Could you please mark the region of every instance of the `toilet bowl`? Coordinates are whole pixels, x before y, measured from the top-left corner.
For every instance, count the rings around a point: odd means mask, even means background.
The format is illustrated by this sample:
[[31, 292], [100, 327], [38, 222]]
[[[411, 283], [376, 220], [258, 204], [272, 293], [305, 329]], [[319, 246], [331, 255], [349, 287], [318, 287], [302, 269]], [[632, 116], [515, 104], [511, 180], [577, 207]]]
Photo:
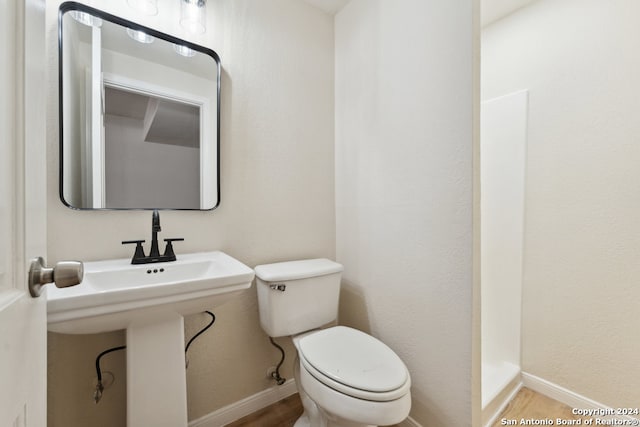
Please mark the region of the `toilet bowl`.
[[410, 375], [402, 360], [386, 345], [377, 339], [363, 332], [344, 326], [336, 326], [318, 329], [337, 319], [337, 313], [342, 265], [326, 259], [314, 259], [262, 265], [255, 268], [261, 326], [270, 337], [291, 336], [297, 351], [295, 370], [295, 380], [304, 408], [304, 413], [296, 423], [294, 427], [369, 427], [396, 424], [404, 420], [409, 414], [411, 405], [410, 388], [411, 384]]
[[316, 417], [308, 415], [309, 423], [305, 424], [304, 420], [295, 427], [360, 427], [396, 424], [402, 421], [408, 416], [411, 404], [410, 391], [410, 376], [404, 364], [396, 354], [383, 343], [373, 337], [355, 329], [342, 326], [338, 326], [292, 337], [298, 353], [296, 364], [296, 381], [299, 391], [305, 395], [315, 404], [315, 408], [304, 407], [307, 414], [317, 413]]

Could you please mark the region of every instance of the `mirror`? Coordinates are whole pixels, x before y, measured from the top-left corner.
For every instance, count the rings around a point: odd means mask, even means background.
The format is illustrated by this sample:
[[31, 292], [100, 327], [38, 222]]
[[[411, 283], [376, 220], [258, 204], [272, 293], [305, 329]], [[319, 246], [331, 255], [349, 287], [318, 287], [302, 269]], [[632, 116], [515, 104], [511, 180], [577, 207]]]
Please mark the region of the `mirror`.
[[171, 209], [206, 210], [214, 209], [219, 203], [219, 140], [220, 62], [214, 51], [134, 23], [81, 4], [68, 2], [61, 5], [59, 11], [59, 33], [60, 195], [64, 204], [75, 209]]

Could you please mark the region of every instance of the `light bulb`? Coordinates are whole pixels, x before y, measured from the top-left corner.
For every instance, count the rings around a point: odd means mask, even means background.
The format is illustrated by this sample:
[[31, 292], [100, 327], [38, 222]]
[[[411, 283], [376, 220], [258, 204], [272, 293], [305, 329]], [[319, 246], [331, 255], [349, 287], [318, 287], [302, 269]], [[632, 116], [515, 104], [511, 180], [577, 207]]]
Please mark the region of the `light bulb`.
[[180, 22], [181, 26], [191, 33], [196, 34], [203, 34], [206, 30], [206, 0], [180, 0], [181, 6], [181, 13]]
[[174, 51], [181, 55], [187, 57], [191, 57], [195, 56], [196, 52], [192, 49], [188, 48], [188, 47], [183, 45], [173, 44]]
[[76, 10], [69, 11], [71, 17], [76, 21], [88, 26], [92, 26], [101, 27], [102, 23], [101, 19], [92, 15], [88, 13]]
[[154, 41], [154, 37], [149, 35], [142, 31], [136, 30], [130, 29], [132, 28], [127, 28], [126, 31], [127, 33], [130, 37], [138, 42], [146, 44], [150, 44]]

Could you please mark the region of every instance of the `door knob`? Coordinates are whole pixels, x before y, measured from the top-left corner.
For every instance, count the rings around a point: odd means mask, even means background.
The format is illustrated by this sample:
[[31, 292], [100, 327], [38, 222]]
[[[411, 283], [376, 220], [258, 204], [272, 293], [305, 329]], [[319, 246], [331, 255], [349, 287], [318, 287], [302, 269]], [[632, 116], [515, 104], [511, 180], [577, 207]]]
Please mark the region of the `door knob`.
[[44, 261], [42, 257], [37, 257], [31, 261], [28, 278], [29, 290], [32, 297], [37, 297], [41, 295], [43, 285], [50, 283], [55, 283], [56, 287], [63, 288], [77, 285], [82, 282], [84, 270], [82, 262], [76, 261], [63, 261], [59, 262], [52, 268], [44, 266]]

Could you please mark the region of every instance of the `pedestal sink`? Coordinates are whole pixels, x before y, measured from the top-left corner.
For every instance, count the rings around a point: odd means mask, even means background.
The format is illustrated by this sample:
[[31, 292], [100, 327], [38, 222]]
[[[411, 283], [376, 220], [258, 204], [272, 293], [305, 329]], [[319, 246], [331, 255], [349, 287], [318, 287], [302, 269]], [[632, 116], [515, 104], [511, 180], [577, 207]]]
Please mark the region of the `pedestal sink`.
[[183, 316], [214, 308], [251, 286], [254, 274], [252, 269], [223, 252], [215, 251], [183, 255], [173, 262], [137, 265], [131, 265], [129, 259], [122, 259], [84, 263], [84, 281], [78, 286], [60, 289], [52, 287], [47, 289], [48, 330], [55, 332], [73, 334], [86, 334], [126, 329], [127, 351], [127, 427], [187, 427], [187, 415]]

